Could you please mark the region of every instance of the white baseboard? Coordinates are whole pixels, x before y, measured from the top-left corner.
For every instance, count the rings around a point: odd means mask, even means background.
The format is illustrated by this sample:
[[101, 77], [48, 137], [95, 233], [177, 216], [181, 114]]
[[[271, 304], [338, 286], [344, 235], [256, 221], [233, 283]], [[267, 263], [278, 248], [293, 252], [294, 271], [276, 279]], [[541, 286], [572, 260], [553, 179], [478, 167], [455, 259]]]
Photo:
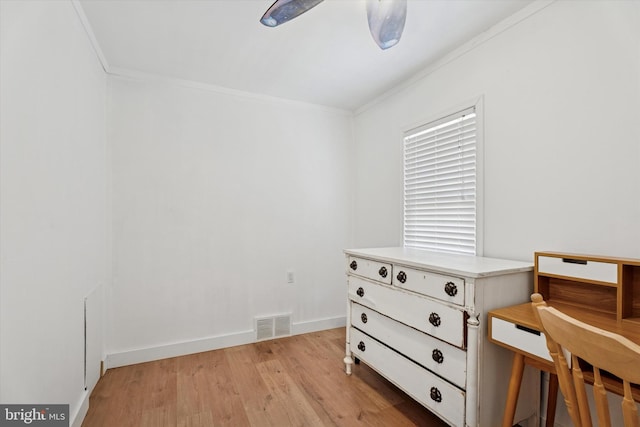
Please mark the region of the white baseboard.
[[255, 341], [255, 332], [251, 330], [225, 335], [165, 345], [109, 354], [106, 358], [105, 368], [107, 369], [168, 358], [191, 354], [250, 343]]
[[[224, 348], [256, 342], [256, 335], [254, 329], [231, 334], [218, 336], [178, 343], [107, 354], [105, 362], [105, 369], [169, 358]], [[347, 321], [345, 316], [296, 323], [292, 324], [292, 335], [308, 333], [345, 326]]]
[[86, 390], [83, 395], [82, 400], [76, 412], [72, 416], [70, 413], [70, 421], [69, 425], [72, 427], [81, 427], [81, 426], [88, 411], [89, 407], [89, 400], [92, 390]]
[[341, 317], [330, 318], [297, 323], [292, 324], [292, 335], [297, 335], [301, 334], [314, 332], [341, 327], [344, 327], [346, 324], [346, 316], [339, 316]]

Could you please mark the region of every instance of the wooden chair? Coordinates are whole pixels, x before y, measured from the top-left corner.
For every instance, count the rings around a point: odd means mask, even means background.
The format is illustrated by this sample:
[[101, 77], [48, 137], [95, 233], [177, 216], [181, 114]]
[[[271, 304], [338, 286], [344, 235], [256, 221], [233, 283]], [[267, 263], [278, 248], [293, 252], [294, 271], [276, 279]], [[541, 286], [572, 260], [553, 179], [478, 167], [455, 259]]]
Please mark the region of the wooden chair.
[[[556, 368], [560, 389], [563, 395], [570, 416], [575, 426], [583, 427], [592, 426], [590, 411], [586, 393], [584, 377], [579, 363], [580, 359], [593, 367], [593, 394], [599, 426], [611, 427], [607, 394], [601, 375], [601, 370], [618, 377], [623, 383], [622, 413], [625, 427], [640, 427], [640, 421], [632, 395], [631, 384], [640, 384], [640, 346], [619, 335], [592, 326], [579, 321], [547, 305], [540, 294], [531, 295], [533, 309], [545, 334], [548, 348]], [[571, 365], [567, 362], [568, 357], [571, 361]]]

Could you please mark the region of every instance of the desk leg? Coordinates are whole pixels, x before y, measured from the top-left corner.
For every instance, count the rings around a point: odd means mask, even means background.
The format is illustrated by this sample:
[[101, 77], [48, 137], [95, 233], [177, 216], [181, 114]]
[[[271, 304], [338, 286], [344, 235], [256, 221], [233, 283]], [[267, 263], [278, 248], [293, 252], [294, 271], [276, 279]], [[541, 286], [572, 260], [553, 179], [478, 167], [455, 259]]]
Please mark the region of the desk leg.
[[514, 353], [512, 365], [511, 375], [509, 383], [507, 398], [502, 427], [512, 427], [513, 425], [516, 408], [524, 369], [524, 356], [519, 353]]
[[557, 398], [558, 390], [558, 379], [557, 375], [553, 373], [549, 373], [549, 382], [547, 402], [546, 423], [546, 427], [553, 427], [554, 425], [556, 409]]

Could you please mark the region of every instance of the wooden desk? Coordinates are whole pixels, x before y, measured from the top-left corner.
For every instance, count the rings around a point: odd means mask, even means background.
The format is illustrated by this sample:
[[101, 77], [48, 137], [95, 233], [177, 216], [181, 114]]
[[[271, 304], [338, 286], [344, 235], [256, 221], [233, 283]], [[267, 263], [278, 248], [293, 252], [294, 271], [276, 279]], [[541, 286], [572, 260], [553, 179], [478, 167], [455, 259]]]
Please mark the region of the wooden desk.
[[[488, 313], [488, 337], [489, 341], [506, 348], [514, 352], [502, 427], [512, 427], [525, 365], [529, 365], [540, 370], [550, 373], [546, 425], [548, 427], [554, 424], [558, 385], [555, 367], [549, 355], [548, 360], [540, 357], [538, 353], [547, 351], [545, 339], [534, 316], [530, 302], [518, 305], [494, 310]], [[526, 340], [528, 334], [532, 336], [528, 344], [523, 345], [523, 340]], [[500, 320], [499, 327], [494, 328], [496, 318]], [[508, 327], [513, 328], [513, 333], [509, 334]]]
[[[547, 304], [570, 316], [602, 329], [619, 334], [640, 345], [640, 260], [541, 252], [535, 254], [534, 291], [542, 294]], [[546, 426], [553, 426], [558, 386], [555, 368], [546, 346], [546, 340], [534, 314], [531, 304], [526, 303], [494, 310], [488, 313], [488, 340], [514, 352], [511, 375], [503, 421], [503, 427], [512, 427], [524, 366], [528, 365], [550, 373]], [[605, 382], [605, 387], [612, 392], [622, 395], [622, 384], [611, 378]], [[584, 375], [586, 382], [593, 382], [593, 375], [585, 370]], [[640, 389], [634, 388], [634, 399], [640, 403]]]

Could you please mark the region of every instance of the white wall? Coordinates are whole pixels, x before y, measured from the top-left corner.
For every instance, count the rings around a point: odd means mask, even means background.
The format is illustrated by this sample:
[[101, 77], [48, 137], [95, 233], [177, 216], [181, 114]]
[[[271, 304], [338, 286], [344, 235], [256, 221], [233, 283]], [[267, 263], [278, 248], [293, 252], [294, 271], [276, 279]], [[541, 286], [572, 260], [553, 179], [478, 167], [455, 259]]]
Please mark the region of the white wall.
[[484, 255], [531, 261], [535, 250], [552, 250], [634, 257], [640, 257], [640, 114], [640, 1], [558, 1], [457, 57], [453, 55], [421, 79], [359, 113], [355, 120], [356, 144], [356, 172], [354, 236], [356, 247], [402, 244], [402, 132], [458, 104], [482, 95], [484, 99], [484, 183]]
[[[1, 126], [0, 141], [0, 399], [2, 403], [36, 404], [69, 403], [71, 415], [81, 421], [88, 404], [88, 395], [98, 377], [102, 348], [102, 286], [109, 280], [107, 238], [108, 209], [106, 195], [105, 75], [88, 40], [71, 2], [29, 1], [4, 1], [0, 2], [0, 54]], [[88, 391], [84, 388], [84, 297], [88, 297], [90, 321]]]
[[[171, 83], [109, 77], [108, 137], [112, 150], [114, 226], [113, 288], [109, 290], [111, 320], [108, 338], [109, 366], [253, 341], [253, 317], [291, 312], [296, 332], [345, 324], [345, 286], [342, 251], [349, 243], [351, 188], [348, 162], [352, 138], [352, 114], [303, 105], [181, 86]], [[286, 270], [294, 270], [296, 284], [286, 283]]]

